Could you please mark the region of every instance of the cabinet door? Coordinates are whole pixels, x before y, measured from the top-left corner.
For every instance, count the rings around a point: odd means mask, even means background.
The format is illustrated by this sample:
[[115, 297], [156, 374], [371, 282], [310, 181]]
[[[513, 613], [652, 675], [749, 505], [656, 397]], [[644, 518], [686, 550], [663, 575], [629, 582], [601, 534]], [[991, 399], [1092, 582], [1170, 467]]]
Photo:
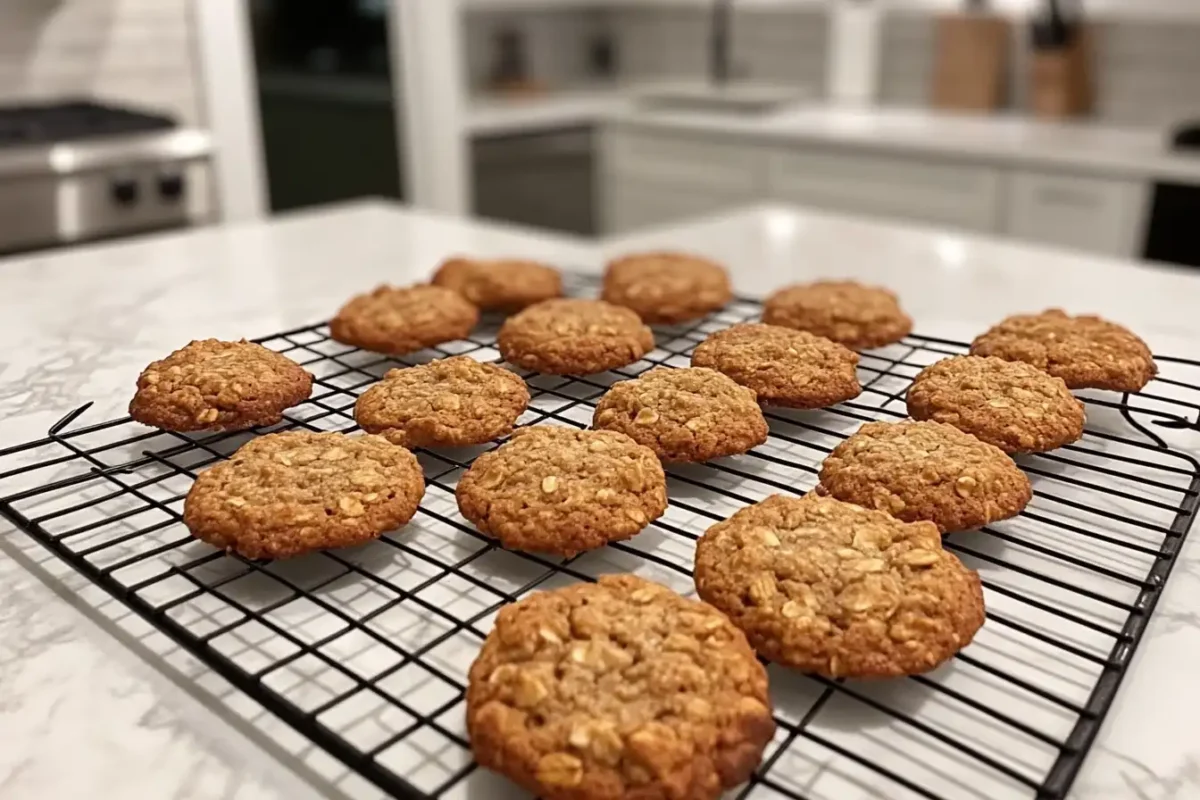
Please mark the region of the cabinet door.
[[786, 149], [776, 153], [770, 172], [773, 197], [780, 200], [835, 211], [924, 222], [983, 232], [994, 232], [998, 228], [1001, 178], [999, 169], [986, 166], [888, 154], [862, 153], [816, 147], [811, 149]]
[[768, 159], [765, 149], [754, 143], [736, 143], [711, 135], [675, 131], [665, 132], [635, 130], [612, 126], [604, 131], [603, 168], [606, 173], [622, 178], [631, 178], [667, 186], [717, 191], [726, 194], [739, 194], [748, 199], [762, 199], [766, 190]]
[[657, 182], [640, 181], [607, 176], [605, 180], [603, 211], [604, 232], [609, 234], [622, 233], [736, 208], [747, 204], [740, 196], [716, 192], [705, 192], [663, 185]]
[[1012, 174], [1009, 193], [1007, 215], [1007, 233], [1017, 239], [1044, 244], [1054, 245], [1125, 258], [1138, 256], [1144, 226], [1150, 186], [1142, 182], [1063, 175], [1050, 175], [1019, 171]]

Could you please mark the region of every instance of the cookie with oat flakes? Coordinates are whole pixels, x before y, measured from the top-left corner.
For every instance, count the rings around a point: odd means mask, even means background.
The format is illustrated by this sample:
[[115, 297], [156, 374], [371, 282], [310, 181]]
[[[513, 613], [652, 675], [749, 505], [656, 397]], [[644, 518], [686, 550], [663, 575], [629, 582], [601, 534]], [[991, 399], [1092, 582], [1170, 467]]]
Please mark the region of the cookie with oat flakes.
[[479, 320], [479, 310], [453, 290], [438, 286], [422, 285], [400, 288], [383, 285], [369, 293], [356, 296], [344, 305], [329, 324], [332, 338], [343, 343], [386, 354], [401, 355], [467, 337]]
[[912, 331], [912, 320], [900, 307], [897, 296], [889, 290], [852, 281], [819, 281], [786, 287], [769, 296], [764, 303], [763, 323], [807, 331], [855, 349], [871, 349], [899, 341]]
[[1070, 316], [1060, 309], [1051, 309], [1038, 314], [1010, 316], [974, 340], [970, 348], [971, 355], [1000, 357], [1006, 360], [1027, 363], [1063, 380], [1070, 389], [1094, 388], [1128, 392], [1140, 391], [1157, 373], [1157, 367], [1146, 343], [1126, 328], [1094, 315]]
[[1029, 479], [1005, 452], [947, 424], [929, 421], [869, 422], [836, 447], [823, 462], [816, 491], [840, 500], [883, 511], [908, 522], [933, 521], [943, 533], [976, 528], [1020, 514], [1033, 495]]
[[596, 405], [593, 420], [593, 428], [622, 432], [650, 448], [665, 462], [697, 462], [743, 453], [766, 441], [769, 431], [753, 390], [739, 385], [727, 376], [705, 367], [677, 368], [657, 367], [634, 379], [613, 384]]
[[478, 259], [458, 257], [446, 260], [436, 271], [430, 283], [456, 291], [474, 305], [485, 310], [517, 310], [548, 299], [561, 296], [563, 291], [562, 278], [558, 270], [536, 261], [512, 259]]
[[857, 397], [862, 390], [857, 377], [858, 354], [839, 344], [807, 332], [767, 324], [741, 324], [715, 332], [695, 348], [691, 360], [693, 366], [715, 369], [756, 392], [759, 403], [803, 409], [823, 408]]
[[515, 374], [493, 364], [481, 363], [467, 356], [455, 356], [408, 368], [390, 370], [382, 381], [368, 388], [357, 400], [354, 413], [356, 421], [367, 432], [382, 435], [393, 443], [408, 447], [459, 446], [484, 443], [508, 434], [529, 403], [530, 396], [523, 380]]
[[961, 356], [942, 360], [922, 370], [913, 381], [907, 395], [909, 415], [918, 420], [931, 420], [947, 423], [1011, 454], [1049, 451], [1078, 440], [1083, 434], [1085, 418], [1084, 404], [1072, 394], [1063, 381], [1027, 364], [991, 357]]
[[499, 331], [496, 345], [507, 362], [540, 373], [571, 375], [586, 375], [626, 366], [639, 360], [655, 346], [653, 333], [632, 310], [601, 301], [571, 298], [547, 300], [530, 307], [507, 319]]
[[750, 777], [775, 729], [769, 705], [767, 674], [740, 632], [713, 607], [632, 575], [608, 575], [595, 582], [535, 594], [502, 608], [468, 675], [466, 718], [469, 737], [476, 760], [546, 800], [713, 800]]
[[607, 265], [603, 280], [602, 299], [610, 303], [631, 308], [648, 324], [674, 324], [698, 318], [723, 307], [733, 299], [727, 271], [722, 266], [710, 260], [686, 254], [666, 252], [651, 252], [631, 255], [613, 260]]
[[709, 528], [697, 544], [694, 575], [699, 596], [729, 616], [761, 655], [777, 663], [830, 677], [875, 678], [916, 674], [932, 670], [967, 645], [984, 622], [984, 602], [979, 576], [942, 548], [938, 528], [929, 522], [906, 523], [879, 511], [811, 494], [799, 498], [776, 495], [739, 511], [730, 518]]
[[620, 433], [581, 430], [549, 425], [518, 428], [511, 440], [494, 451], [480, 455], [459, 481], [455, 491], [459, 509], [481, 532], [498, 539], [508, 548], [569, 556], [634, 536], [666, 510], [666, 476], [653, 452]]
[[129, 414], [137, 421], [166, 430], [181, 432], [202, 431], [230, 431], [275, 424], [281, 420], [283, 411], [302, 402], [310, 396], [313, 377], [292, 360], [261, 345], [243, 340], [235, 342], [208, 339], [194, 341], [147, 367], [138, 378], [136, 392], [129, 406]]
[[295, 431], [264, 435], [240, 447], [230, 459], [200, 473], [185, 499], [183, 521], [190, 532], [200, 540], [251, 559], [291, 557], [318, 550], [362, 544], [406, 523], [414, 516], [425, 489], [421, 467], [412, 453], [379, 437]]

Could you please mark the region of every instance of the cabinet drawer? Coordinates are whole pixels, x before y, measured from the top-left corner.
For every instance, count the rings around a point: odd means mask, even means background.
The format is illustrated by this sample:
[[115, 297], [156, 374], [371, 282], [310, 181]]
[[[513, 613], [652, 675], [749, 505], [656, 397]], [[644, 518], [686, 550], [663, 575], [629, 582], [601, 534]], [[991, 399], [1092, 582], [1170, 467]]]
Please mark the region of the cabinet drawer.
[[743, 197], [717, 192], [703, 192], [653, 183], [613, 178], [609, 176], [605, 182], [603, 209], [604, 232], [610, 234], [627, 232], [743, 206], [746, 202]]
[[850, 153], [825, 149], [787, 150], [776, 154], [771, 168], [772, 196], [780, 200], [851, 213], [914, 220], [985, 232], [995, 231], [998, 225], [1001, 181], [999, 170], [990, 167], [947, 163], [886, 155]]
[[750, 144], [737, 144], [673, 131], [665, 134], [610, 128], [605, 135], [604, 170], [614, 176], [638, 179], [672, 186], [719, 190], [724, 193], [739, 193], [747, 198], [760, 197], [766, 190], [767, 155], [763, 148]]
[[1135, 255], [1139, 249], [1148, 199], [1149, 186], [1143, 182], [1092, 178], [1069, 175], [1050, 175], [1019, 171], [1012, 174], [1007, 207], [1007, 233], [1017, 239], [1127, 258]]

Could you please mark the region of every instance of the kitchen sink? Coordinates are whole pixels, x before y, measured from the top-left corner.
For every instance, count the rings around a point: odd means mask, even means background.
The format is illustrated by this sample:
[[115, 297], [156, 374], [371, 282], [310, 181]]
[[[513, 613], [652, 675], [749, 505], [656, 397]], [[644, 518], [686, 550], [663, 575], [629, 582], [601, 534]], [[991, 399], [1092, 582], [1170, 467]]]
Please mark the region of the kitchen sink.
[[810, 94], [802, 89], [770, 85], [734, 83], [725, 85], [713, 84], [673, 85], [648, 87], [638, 90], [635, 95], [635, 101], [641, 109], [680, 112], [711, 113], [744, 116], [765, 115], [796, 104], [809, 98]]

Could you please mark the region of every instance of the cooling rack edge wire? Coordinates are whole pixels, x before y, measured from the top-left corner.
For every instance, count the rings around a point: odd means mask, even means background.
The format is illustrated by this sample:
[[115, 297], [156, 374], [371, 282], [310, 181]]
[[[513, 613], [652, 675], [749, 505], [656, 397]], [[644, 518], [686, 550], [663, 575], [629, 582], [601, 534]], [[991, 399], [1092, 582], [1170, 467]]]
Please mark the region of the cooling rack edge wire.
[[[671, 467], [669, 514], [634, 540], [565, 561], [503, 550], [464, 523], [453, 508], [453, 481], [480, 451], [420, 451], [429, 489], [415, 535], [402, 529], [363, 551], [337, 551], [314, 557], [314, 572], [219, 553], [192, 540], [180, 522], [181, 501], [196, 472], [230, 453], [251, 434], [180, 435], [153, 431], [124, 418], [83, 425], [88, 405], [67, 415], [42, 438], [0, 450], [0, 514], [317, 746], [387, 793], [407, 798], [471, 796], [471, 782], [489, 779], [471, 762], [462, 717], [465, 663], [443, 654], [477, 646], [497, 608], [531, 591], [618, 569], [637, 569], [686, 591], [690, 583], [690, 547], [707, 525], [771, 493], [807, 491], [823, 455], [863, 421], [903, 418], [903, 392], [921, 366], [966, 351], [962, 342], [912, 334], [900, 344], [862, 355], [863, 397], [826, 412], [768, 411], [772, 439], [748, 455], [699, 466]], [[1035, 501], [1018, 520], [947, 538], [947, 546], [983, 574], [994, 641], [977, 641], [939, 672], [884, 684], [838, 681], [771, 673], [779, 733], [754, 778], [733, 797], [825, 798], [887, 787], [888, 797], [1065, 797], [1103, 723], [1179, 554], [1200, 503], [1200, 462], [1167, 441], [1200, 432], [1200, 361], [1158, 356], [1164, 374], [1139, 395], [1088, 394], [1089, 434], [1075, 446], [1021, 462], [1035, 480]], [[312, 398], [271, 429], [351, 430], [353, 398], [391, 367], [459, 353], [493, 361], [496, 319], [488, 319], [470, 339], [403, 359], [390, 359], [333, 343], [323, 322], [258, 339], [300, 362], [317, 376]], [[714, 329], [758, 318], [758, 302], [740, 298], [726, 310], [693, 324], [655, 329], [660, 347], [632, 368], [587, 378], [528, 376], [534, 401], [521, 423], [587, 425], [593, 405], [609, 384], [657, 365], [685, 366], [692, 347]], [[365, 649], [349, 655], [339, 649], [351, 636]], [[398, 633], [387, 625], [398, 616], [409, 626]]]

